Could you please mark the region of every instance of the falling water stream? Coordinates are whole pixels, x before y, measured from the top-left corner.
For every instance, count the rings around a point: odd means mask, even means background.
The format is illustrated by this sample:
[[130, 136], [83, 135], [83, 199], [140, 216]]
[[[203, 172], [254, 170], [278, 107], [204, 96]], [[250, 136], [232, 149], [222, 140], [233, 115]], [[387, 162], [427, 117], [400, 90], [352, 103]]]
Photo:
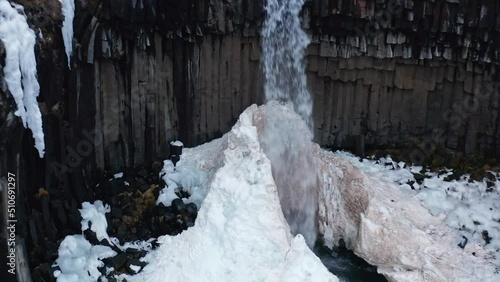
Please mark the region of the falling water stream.
[[[315, 165], [310, 146], [304, 145], [313, 139], [312, 133], [308, 136], [299, 136], [294, 130], [296, 125], [290, 123], [279, 115], [269, 113], [266, 117], [266, 129], [261, 136], [261, 140], [265, 153], [271, 161], [273, 176], [277, 185], [282, 209], [293, 234], [302, 234], [311, 248], [314, 244], [317, 236], [317, 222], [316, 217], [318, 204], [317, 197], [317, 179]], [[309, 128], [309, 132], [313, 132], [312, 112], [313, 108], [311, 96], [307, 88], [307, 82], [305, 74], [304, 55], [305, 49], [309, 43], [309, 39], [302, 29], [299, 15], [305, 0], [268, 0], [265, 7], [267, 15], [262, 32], [263, 44], [263, 64], [265, 76], [265, 93], [266, 101], [275, 100], [293, 107], [306, 123]]]
[[[384, 277], [376, 273], [376, 268], [368, 264], [345, 248], [330, 250], [317, 244], [316, 240], [318, 232], [317, 223], [318, 196], [317, 189], [317, 170], [311, 149], [310, 142], [313, 138], [313, 102], [307, 86], [304, 57], [305, 50], [310, 41], [307, 35], [301, 27], [300, 13], [305, 0], [267, 0], [265, 8], [267, 15], [262, 32], [263, 64], [265, 76], [265, 92], [266, 102], [277, 101], [294, 108], [295, 112], [301, 116], [308, 128], [304, 130], [296, 130], [301, 125], [292, 123], [283, 113], [268, 112], [265, 118], [266, 125], [264, 130], [261, 134], [261, 142], [267, 157], [271, 160], [273, 177], [276, 183], [283, 212], [293, 234], [302, 234], [306, 240], [307, 244], [311, 247], [329, 270], [339, 277], [341, 281], [385, 281]], [[297, 132], [310, 132], [306, 136]]]

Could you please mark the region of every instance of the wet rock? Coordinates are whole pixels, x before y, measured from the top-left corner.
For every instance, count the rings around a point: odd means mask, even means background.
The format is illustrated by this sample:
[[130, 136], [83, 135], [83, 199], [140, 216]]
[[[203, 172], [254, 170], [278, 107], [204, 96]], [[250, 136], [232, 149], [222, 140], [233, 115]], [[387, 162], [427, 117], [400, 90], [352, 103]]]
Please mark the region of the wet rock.
[[114, 218], [121, 218], [123, 216], [122, 209], [117, 207], [111, 207], [111, 217]]
[[468, 242], [468, 238], [464, 236], [462, 236], [462, 240], [459, 242], [458, 246], [463, 249], [464, 249]]
[[83, 234], [86, 240], [88, 240], [92, 245], [96, 245], [100, 244], [99, 240], [97, 238], [96, 234], [91, 229], [87, 229], [83, 231]]
[[172, 209], [174, 213], [179, 213], [183, 212], [186, 208], [186, 206], [183, 201], [182, 199], [176, 199], [172, 201]]
[[140, 251], [139, 249], [131, 247], [128, 248], [124, 251], [128, 254], [132, 255]]
[[193, 227], [195, 224], [193, 220], [189, 219], [185, 222], [185, 226], [188, 228]]
[[150, 186], [148, 185], [150, 184], [145, 183], [139, 186], [139, 190], [144, 193], [145, 192], [148, 190]]
[[186, 205], [187, 212], [192, 215], [196, 215], [198, 211], [197, 207], [195, 203], [190, 203]]
[[159, 196], [160, 189], [153, 189], [152, 192], [155, 199], [157, 199]]
[[148, 175], [148, 170], [147, 172], [146, 168], [141, 168], [137, 171], [137, 175], [143, 178], [146, 178]]
[[102, 266], [97, 268], [102, 275], [105, 276], [107, 274], [107, 270], [106, 272], [107, 267], [106, 266]]
[[159, 185], [158, 185], [160, 189], [162, 189], [166, 187], [166, 182], [162, 179], [164, 178], [160, 178], [159, 183]]
[[51, 200], [51, 205], [53, 209], [55, 214], [55, 218], [59, 221], [61, 225], [65, 226], [67, 222], [67, 218], [62, 201], [58, 199], [54, 199], [56, 200]]
[[102, 260], [107, 266], [112, 267], [116, 270], [118, 270], [126, 263], [128, 259], [126, 253], [119, 253], [119, 254], [111, 258], [106, 258]]
[[162, 215], [169, 211], [169, 208], [164, 206], [164, 204], [163, 203], [159, 203], [159, 205], [158, 205], [154, 208], [156, 212], [157, 215]]
[[190, 196], [190, 194], [181, 187], [178, 191], [175, 192], [176, 195], [180, 198], [189, 198]]
[[153, 249], [157, 248], [159, 246], [159, 242], [158, 244], [157, 239], [154, 239], [150, 242]]
[[491, 243], [492, 237], [490, 237], [488, 232], [487, 230], [483, 230], [481, 234], [483, 239], [484, 241], [485, 239], [485, 244], [487, 245]]
[[415, 179], [418, 184], [422, 184], [426, 177], [425, 176], [425, 175], [418, 173], [413, 173], [413, 175]]
[[170, 144], [170, 148], [171, 156], [178, 156], [182, 155], [183, 145], [181, 143], [171, 142]]
[[460, 170], [456, 170], [451, 174], [444, 178], [445, 181], [450, 181], [450, 182], [454, 180], [459, 181], [464, 174], [464, 172]]
[[151, 167], [153, 175], [154, 174], [158, 175], [161, 171], [163, 168], [163, 162], [159, 161], [155, 161], [155, 163], [154, 161]]
[[136, 259], [139, 259], [143, 257], [147, 254], [147, 251], [143, 250], [139, 250], [141, 251], [137, 251], [136, 253], [132, 254], [132, 257]]
[[172, 162], [174, 165], [174, 167], [179, 160], [180, 162], [180, 156], [176, 155], [172, 156], [170, 157], [172, 158], [170, 158]]
[[112, 197], [119, 194], [125, 190], [126, 188], [125, 181], [121, 178], [114, 179], [114, 178], [100, 185], [98, 188], [102, 189], [102, 192], [105, 197]]
[[[129, 259], [125, 265], [125, 267], [129, 274], [134, 274], [139, 272], [143, 267], [147, 265], [147, 263], [146, 263], [134, 258], [130, 259]], [[139, 270], [136, 270], [137, 269]]]
[[119, 206], [121, 203], [120, 198], [117, 196], [113, 196], [111, 199], [111, 206]]
[[140, 238], [150, 238], [151, 236], [151, 231], [147, 228], [140, 228], [138, 232], [139, 239]]
[[[98, 243], [101, 245], [106, 246], [110, 248], [114, 251], [118, 253], [119, 254], [124, 252], [115, 245], [110, 242], [109, 242], [106, 238], [102, 240]], [[124, 242], [119, 240], [118, 240], [120, 242]]]
[[43, 263], [45, 264], [40, 265], [38, 269], [40, 273], [41, 277], [45, 278], [47, 282], [48, 281], [54, 281], [55, 279], [55, 277], [53, 275], [52, 267], [47, 263]]

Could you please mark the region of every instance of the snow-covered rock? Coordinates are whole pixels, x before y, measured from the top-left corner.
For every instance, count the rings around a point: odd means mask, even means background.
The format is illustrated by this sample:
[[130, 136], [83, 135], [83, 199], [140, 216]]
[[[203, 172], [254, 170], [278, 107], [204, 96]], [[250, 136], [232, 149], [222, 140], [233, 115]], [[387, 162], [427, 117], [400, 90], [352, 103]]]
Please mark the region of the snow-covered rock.
[[82, 218], [81, 224], [82, 228], [82, 232], [90, 228], [94, 233], [95, 231], [96, 236], [99, 241], [106, 239], [111, 242], [110, 238], [107, 233], [107, 222], [105, 214], [110, 212], [111, 210], [110, 206], [105, 204], [101, 200], [97, 200], [92, 204], [88, 202], [82, 203], [82, 209], [79, 210]]
[[117, 253], [107, 246], [93, 246], [81, 235], [74, 235], [68, 236], [61, 242], [59, 249], [59, 256], [56, 262], [60, 269], [54, 272], [54, 276], [56, 277], [58, 282], [92, 282], [97, 281], [101, 274], [98, 268], [104, 266], [102, 259], [115, 256]]
[[495, 266], [491, 262], [490, 254], [478, 245], [468, 244], [464, 250], [460, 249], [455, 242], [456, 231], [448, 228], [442, 218], [435, 217], [415, 199], [401, 192], [395, 184], [367, 174], [355, 167], [348, 161], [335, 156], [331, 153], [316, 147], [315, 154], [319, 162], [320, 186], [320, 231], [324, 236], [327, 245], [334, 245], [341, 237], [355, 253], [372, 264], [378, 266], [378, 270], [392, 281], [498, 281], [493, 275]]
[[397, 184], [401, 191], [418, 200], [435, 216], [444, 217], [447, 224], [450, 228], [460, 231], [455, 243], [464, 245], [468, 242], [473, 241], [487, 249], [497, 253], [497, 265], [500, 265], [500, 178], [498, 173], [490, 172], [488, 177], [480, 181], [471, 180], [471, 175], [465, 174], [457, 179], [456, 172], [450, 169], [433, 172], [420, 166], [409, 165], [402, 162], [396, 162], [389, 156], [376, 160], [368, 159], [360, 159], [346, 152], [338, 151], [335, 155], [350, 161], [353, 165], [370, 174], [378, 177], [387, 179]]
[[[300, 235], [293, 237], [281, 210], [277, 190], [271, 171], [271, 164], [260, 146], [257, 129], [253, 124], [253, 115], [258, 108], [254, 105], [245, 111], [231, 131], [220, 141], [215, 141], [216, 147], [207, 147], [223, 153], [222, 161], [212, 176], [196, 220], [195, 226], [176, 236], [164, 236], [159, 239], [160, 247], [146, 256], [144, 260], [150, 263], [136, 276], [126, 277], [127, 281], [165, 281], [168, 276], [168, 281], [338, 281], [306, 245], [304, 238]], [[201, 150], [185, 150], [182, 157], [193, 162], [193, 153], [199, 154], [196, 159], [212, 160], [217, 154], [210, 156], [211, 150], [207, 150], [204, 155]], [[205, 169], [214, 170], [209, 164]]]

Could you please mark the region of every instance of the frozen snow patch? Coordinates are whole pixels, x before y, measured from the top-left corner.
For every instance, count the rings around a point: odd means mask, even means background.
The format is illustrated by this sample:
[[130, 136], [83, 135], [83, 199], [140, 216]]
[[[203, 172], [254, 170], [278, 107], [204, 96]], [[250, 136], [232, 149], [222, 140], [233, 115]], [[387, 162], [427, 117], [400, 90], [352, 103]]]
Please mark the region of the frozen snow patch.
[[173, 141], [169, 143], [173, 146], [175, 146], [179, 147], [183, 146], [183, 143], [182, 142], [177, 140], [178, 141]]
[[117, 253], [107, 246], [93, 246], [81, 235], [75, 235], [71, 236], [67, 236], [61, 243], [58, 252], [59, 256], [56, 261], [61, 270], [54, 272], [54, 276], [57, 278], [57, 282], [92, 282], [97, 281], [101, 274], [98, 268], [104, 266], [102, 259], [115, 256]]
[[106, 239], [111, 243], [111, 241], [106, 231], [107, 227], [107, 221], [105, 215], [106, 213], [110, 212], [111, 209], [109, 205], [104, 205], [101, 200], [96, 200], [93, 205], [88, 202], [82, 203], [82, 209], [79, 210], [81, 214], [82, 218], [81, 224], [82, 226], [82, 231], [90, 228], [94, 233], [95, 231], [96, 236], [99, 241]]
[[35, 141], [35, 146], [39, 153], [40, 158], [43, 158], [45, 148], [42, 117], [38, 104], [37, 99], [40, 89], [37, 79], [37, 65], [34, 50], [36, 39], [34, 31], [30, 29], [26, 21], [26, 17], [18, 12], [18, 10], [24, 10], [21, 5], [16, 4], [12, 4], [6, 0], [0, 0], [0, 39], [3, 43], [6, 51], [5, 66], [3, 69], [4, 73], [4, 77], [10, 92], [14, 98], [18, 108], [14, 113], [21, 118], [23, 125], [31, 130]]
[[[444, 179], [454, 172], [449, 168], [446, 173], [425, 172], [425, 178], [420, 185], [415, 178], [414, 173], [419, 173], [423, 167], [402, 164], [398, 165], [389, 157], [381, 158], [377, 160], [364, 159], [361, 163], [357, 157], [345, 152], [336, 152], [335, 155], [348, 160], [354, 165], [362, 170], [397, 183], [402, 191], [418, 200], [434, 215], [444, 218], [448, 226], [454, 229], [459, 233], [458, 240], [462, 240], [462, 236], [466, 237], [469, 242], [474, 242], [498, 254], [497, 263], [500, 267], [500, 180], [490, 181], [493, 186], [488, 187], [486, 180], [480, 181], [469, 181], [470, 175], [463, 175], [460, 180], [448, 181]], [[488, 231], [489, 243], [485, 241], [486, 234], [482, 231]], [[413, 183], [410, 187], [409, 183]]]
[[[433, 215], [414, 195], [420, 192], [411, 189], [407, 181], [413, 179], [412, 169], [386, 158], [372, 163], [367, 160], [360, 161], [351, 155], [343, 153], [331, 153], [317, 147], [316, 154], [320, 163], [321, 179], [320, 228], [328, 246], [336, 244], [340, 238], [344, 239], [349, 248], [372, 265], [378, 266], [378, 271], [391, 281], [500, 281], [499, 266], [494, 251], [471, 240], [462, 250], [458, 245], [457, 238], [459, 234], [457, 229], [452, 229], [442, 220], [457, 206], [454, 199], [451, 203], [445, 193], [436, 199], [436, 194], [428, 194], [442, 211], [439, 216]], [[473, 213], [475, 208], [463, 206], [463, 214]], [[395, 180], [401, 188], [385, 179]], [[422, 186], [422, 190], [431, 190]]]
[[185, 203], [194, 203], [199, 207], [207, 194], [209, 184], [216, 170], [221, 164], [223, 158], [222, 153], [226, 145], [227, 136], [225, 135], [221, 138], [193, 148], [185, 148], [179, 160], [175, 166], [170, 160], [165, 160], [161, 175], [167, 187], [160, 191], [160, 195], [156, 204], [162, 203], [166, 206], [170, 206], [172, 201], [179, 197], [174, 193], [181, 189], [192, 195], [187, 199], [183, 199]]

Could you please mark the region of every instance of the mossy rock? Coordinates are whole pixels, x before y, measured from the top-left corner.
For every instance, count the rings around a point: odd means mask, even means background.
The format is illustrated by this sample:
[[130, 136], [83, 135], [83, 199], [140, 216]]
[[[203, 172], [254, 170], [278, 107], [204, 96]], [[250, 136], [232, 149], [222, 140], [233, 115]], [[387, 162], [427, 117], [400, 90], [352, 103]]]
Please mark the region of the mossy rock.
[[60, 1], [56, 0], [17, 0], [16, 2], [24, 7], [25, 14], [27, 15], [28, 21], [38, 28], [43, 29], [55, 25], [60, 25], [64, 19], [64, 17], [62, 14], [62, 6]]

